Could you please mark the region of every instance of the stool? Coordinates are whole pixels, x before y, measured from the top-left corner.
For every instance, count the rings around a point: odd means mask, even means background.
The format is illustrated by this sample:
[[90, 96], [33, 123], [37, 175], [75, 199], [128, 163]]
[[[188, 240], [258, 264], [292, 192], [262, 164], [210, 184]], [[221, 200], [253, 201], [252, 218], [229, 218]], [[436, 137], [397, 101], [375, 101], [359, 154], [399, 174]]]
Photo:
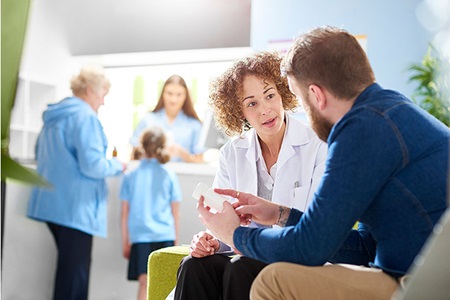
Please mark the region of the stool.
[[153, 252], [149, 255], [148, 262], [148, 280], [147, 284], [148, 292], [148, 300], [165, 300], [176, 284], [176, 278], [179, 265], [183, 257], [189, 255], [189, 246], [173, 246], [160, 249]]

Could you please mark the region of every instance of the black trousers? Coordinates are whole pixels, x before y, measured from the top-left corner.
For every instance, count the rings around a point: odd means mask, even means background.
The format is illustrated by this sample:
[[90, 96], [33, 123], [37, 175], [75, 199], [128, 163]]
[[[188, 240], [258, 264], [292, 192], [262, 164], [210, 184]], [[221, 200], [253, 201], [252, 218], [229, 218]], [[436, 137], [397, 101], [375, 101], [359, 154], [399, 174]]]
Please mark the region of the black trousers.
[[58, 252], [57, 266], [55, 278], [53, 300], [88, 300], [88, 292], [90, 268], [91, 261], [92, 235], [70, 228], [51, 223], [47, 223], [50, 230], [55, 240]]
[[244, 256], [236, 256], [232, 258], [224, 255], [218, 254], [201, 258], [194, 258], [190, 256], [185, 257], [180, 264], [177, 276], [177, 284], [175, 292], [175, 299], [179, 300], [206, 299], [211, 300], [215, 299], [230, 300], [238, 300], [243, 299], [248, 300], [251, 284], [258, 274], [267, 264]]

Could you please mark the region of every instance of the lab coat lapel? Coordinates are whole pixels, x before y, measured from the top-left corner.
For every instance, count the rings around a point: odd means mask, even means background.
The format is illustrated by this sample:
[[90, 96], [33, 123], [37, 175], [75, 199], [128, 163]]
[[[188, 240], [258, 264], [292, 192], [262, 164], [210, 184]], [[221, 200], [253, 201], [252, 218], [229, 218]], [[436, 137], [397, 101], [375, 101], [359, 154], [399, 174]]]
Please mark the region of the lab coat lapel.
[[243, 174], [245, 177], [245, 179], [238, 182], [239, 188], [243, 191], [247, 191], [253, 194], [257, 194], [257, 179], [256, 156], [256, 144], [257, 146], [256, 140], [257, 136], [254, 129], [252, 129], [251, 132], [248, 132], [243, 139], [239, 142], [238, 147], [243, 148], [246, 150], [244, 163], [249, 165], [251, 170], [251, 174]]

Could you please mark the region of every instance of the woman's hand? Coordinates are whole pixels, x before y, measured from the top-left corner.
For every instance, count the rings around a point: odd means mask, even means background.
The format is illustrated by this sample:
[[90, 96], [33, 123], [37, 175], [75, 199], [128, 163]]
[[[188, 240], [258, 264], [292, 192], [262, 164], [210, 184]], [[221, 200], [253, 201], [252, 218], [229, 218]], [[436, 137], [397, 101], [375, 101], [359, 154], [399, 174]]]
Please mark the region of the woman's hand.
[[230, 189], [221, 189], [217, 188], [213, 190], [220, 194], [233, 197], [238, 200], [238, 205], [236, 202], [232, 204], [236, 213], [240, 218], [242, 224], [246, 225], [252, 220], [260, 224], [268, 225], [272, 225], [277, 224], [279, 219], [281, 209], [290, 211], [290, 209], [271, 202], [264, 199], [248, 193], [240, 192]]
[[195, 235], [194, 235], [189, 249], [191, 256], [198, 258], [202, 258], [203, 257], [212, 255], [219, 250], [219, 241], [212, 235], [206, 232], [202, 231]]
[[166, 148], [170, 156], [177, 157], [181, 157], [182, 154], [184, 149], [179, 145], [177, 144], [172, 144]]
[[199, 163], [203, 162], [203, 155], [202, 153], [198, 154], [192, 154], [188, 151], [179, 145], [177, 144], [171, 144], [173, 145], [167, 147], [167, 151], [171, 157], [180, 157], [184, 162], [188, 162]]

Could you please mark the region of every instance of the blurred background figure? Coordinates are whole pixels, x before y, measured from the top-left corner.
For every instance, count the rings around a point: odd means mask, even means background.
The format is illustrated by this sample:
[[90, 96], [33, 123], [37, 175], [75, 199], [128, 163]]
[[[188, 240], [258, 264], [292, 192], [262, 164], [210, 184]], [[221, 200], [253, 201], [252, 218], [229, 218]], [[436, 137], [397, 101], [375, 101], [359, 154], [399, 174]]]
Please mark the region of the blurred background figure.
[[166, 137], [163, 130], [158, 127], [152, 127], [142, 135], [142, 147], [145, 158], [141, 159], [140, 166], [124, 176], [119, 196], [122, 200], [122, 214], [121, 218], [122, 232], [123, 256], [129, 260], [128, 280], [139, 280], [138, 300], [143, 300], [147, 298], [147, 260], [150, 253], [158, 249], [175, 245], [178, 239], [179, 209], [179, 203], [181, 199], [181, 190], [177, 176], [163, 165], [171, 159], [166, 150]]
[[159, 99], [157, 104], [153, 111], [147, 113], [137, 126], [130, 141], [133, 147], [132, 159], [137, 159], [140, 157], [139, 148], [139, 138], [143, 131], [151, 126], [159, 126], [165, 130], [168, 140], [168, 149], [173, 161], [198, 162], [203, 162], [203, 155], [204, 149], [198, 146], [198, 143], [202, 125], [194, 108], [190, 94], [185, 81], [181, 76], [176, 75], [172, 75], [165, 82]]
[[115, 158], [110, 160], [106, 159], [107, 140], [97, 116], [97, 112], [110, 88], [110, 83], [100, 67], [86, 67], [81, 69], [80, 73], [72, 78], [71, 87], [73, 95], [55, 104], [50, 104], [43, 114], [44, 125], [39, 135], [36, 146], [37, 171], [52, 185], [53, 189], [33, 188], [28, 208], [28, 216], [36, 220], [46, 222], [55, 240], [58, 252], [57, 264], [53, 300], [88, 299], [88, 291], [93, 235], [107, 237], [107, 189], [104, 177], [118, 175], [123, 171], [125, 165]]

